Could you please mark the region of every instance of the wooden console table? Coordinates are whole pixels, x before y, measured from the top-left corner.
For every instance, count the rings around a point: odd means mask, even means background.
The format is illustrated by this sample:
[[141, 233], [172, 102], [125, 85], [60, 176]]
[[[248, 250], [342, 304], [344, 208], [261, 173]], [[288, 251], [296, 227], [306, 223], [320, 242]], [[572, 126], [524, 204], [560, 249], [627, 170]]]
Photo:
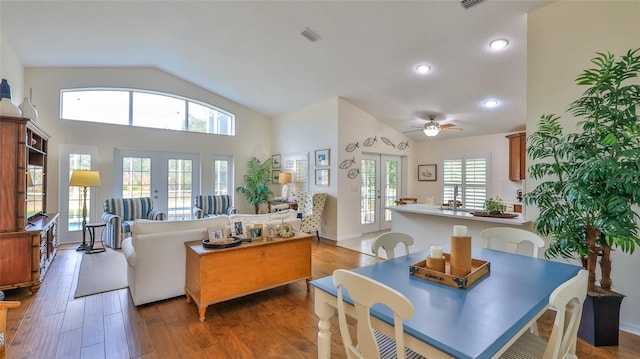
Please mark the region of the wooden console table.
[[187, 302], [195, 301], [198, 307], [199, 320], [204, 322], [206, 310], [209, 305], [305, 279], [308, 289], [311, 278], [311, 248], [312, 236], [299, 232], [294, 237], [286, 238], [275, 238], [270, 241], [259, 240], [245, 243], [235, 247], [222, 249], [210, 249], [204, 248], [201, 241], [186, 242], [186, 284], [185, 289]]

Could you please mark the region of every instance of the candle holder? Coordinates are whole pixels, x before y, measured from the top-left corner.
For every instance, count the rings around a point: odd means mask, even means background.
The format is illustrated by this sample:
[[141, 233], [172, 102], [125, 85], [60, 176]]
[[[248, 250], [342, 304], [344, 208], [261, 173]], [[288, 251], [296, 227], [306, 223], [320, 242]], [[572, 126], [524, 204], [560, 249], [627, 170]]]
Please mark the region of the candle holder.
[[432, 258], [431, 256], [427, 256], [426, 261], [426, 267], [432, 270], [437, 271], [443, 273], [445, 273], [446, 263], [446, 261], [444, 257], [440, 258]]
[[455, 276], [460, 277], [464, 277], [471, 273], [472, 266], [471, 247], [471, 236], [451, 236], [450, 241], [451, 252], [450, 257], [450, 273]]

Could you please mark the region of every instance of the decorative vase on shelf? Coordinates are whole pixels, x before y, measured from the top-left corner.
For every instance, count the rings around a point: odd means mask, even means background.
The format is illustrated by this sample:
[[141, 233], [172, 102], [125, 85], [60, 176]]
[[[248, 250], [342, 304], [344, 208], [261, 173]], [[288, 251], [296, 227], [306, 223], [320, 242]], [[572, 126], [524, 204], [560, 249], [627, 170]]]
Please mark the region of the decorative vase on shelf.
[[11, 102], [11, 90], [9, 85], [6, 79], [2, 79], [0, 83], [0, 114], [8, 116], [21, 117], [21, 110]]
[[38, 112], [34, 105], [33, 105], [28, 97], [24, 97], [23, 101], [19, 106], [19, 108], [22, 112], [22, 117], [31, 119], [34, 122], [38, 120]]

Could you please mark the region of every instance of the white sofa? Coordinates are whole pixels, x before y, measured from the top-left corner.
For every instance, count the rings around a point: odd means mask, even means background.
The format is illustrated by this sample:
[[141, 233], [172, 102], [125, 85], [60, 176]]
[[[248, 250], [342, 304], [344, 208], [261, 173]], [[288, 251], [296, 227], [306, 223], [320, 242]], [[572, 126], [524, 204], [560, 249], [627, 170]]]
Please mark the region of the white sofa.
[[245, 224], [273, 224], [290, 223], [295, 231], [300, 230], [300, 222], [295, 211], [290, 212], [255, 215], [242, 214], [222, 215], [215, 217], [182, 221], [158, 221], [136, 220], [132, 226], [132, 236], [122, 240], [122, 250], [128, 262], [128, 283], [131, 296], [135, 305], [139, 305], [178, 296], [185, 294], [186, 253], [184, 242], [207, 239], [207, 227], [230, 226], [239, 221]]

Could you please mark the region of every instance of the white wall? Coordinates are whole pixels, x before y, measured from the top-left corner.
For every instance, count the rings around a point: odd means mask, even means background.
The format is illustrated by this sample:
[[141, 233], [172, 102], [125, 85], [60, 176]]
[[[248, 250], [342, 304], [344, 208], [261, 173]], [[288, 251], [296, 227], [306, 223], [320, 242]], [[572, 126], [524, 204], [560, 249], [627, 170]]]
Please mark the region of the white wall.
[[[338, 148], [335, 165], [337, 169], [338, 193], [340, 204], [338, 208], [338, 224], [337, 239], [341, 240], [361, 236], [360, 221], [360, 197], [361, 175], [351, 179], [347, 177], [348, 171], [354, 168], [360, 169], [361, 157], [362, 153], [372, 153], [399, 156], [403, 156], [403, 172], [405, 173], [402, 193], [408, 195], [414, 192], [412, 177], [412, 173], [405, 170], [412, 170], [413, 165], [405, 165], [415, 163], [415, 151], [416, 145], [414, 141], [409, 140], [406, 136], [341, 98], [339, 102], [339, 123]], [[404, 141], [408, 141], [408, 148], [401, 150], [386, 144], [382, 139], [383, 137], [388, 138], [395, 146]], [[342, 161], [355, 159], [356, 162], [348, 169], [340, 169], [339, 166]], [[364, 146], [364, 141], [372, 137], [377, 137], [377, 141], [370, 147]], [[358, 143], [358, 148], [349, 153], [345, 148], [352, 143]]]
[[[315, 192], [324, 192], [329, 194], [323, 212], [320, 230], [321, 235], [326, 238], [335, 238], [337, 228], [336, 224], [337, 212], [337, 195], [338, 191], [336, 168], [337, 160], [335, 156], [337, 147], [338, 127], [338, 100], [336, 97], [294, 110], [274, 118], [273, 123], [273, 154], [283, 154], [305, 152], [309, 152], [309, 190]], [[330, 149], [330, 178], [328, 187], [315, 185], [315, 162], [314, 158], [315, 150]], [[278, 186], [276, 191], [282, 187]]]
[[441, 140], [437, 139], [419, 142], [417, 146], [418, 160], [415, 166], [422, 164], [437, 164], [437, 174], [438, 178], [437, 182], [423, 181], [417, 182], [415, 195], [419, 198], [419, 201], [424, 202], [427, 195], [434, 197], [436, 203], [442, 203], [442, 160], [448, 156], [490, 153], [490, 184], [489, 197], [499, 196], [507, 202], [516, 202], [515, 196], [516, 190], [524, 185], [523, 181], [514, 182], [509, 180], [509, 141], [506, 137], [509, 133], [489, 135], [465, 137]]
[[[571, 118], [565, 111], [567, 105], [580, 96], [585, 87], [575, 85], [575, 78], [585, 69], [592, 67], [590, 61], [597, 52], [611, 52], [619, 56], [630, 49], [640, 47], [640, 1], [579, 1], [563, 1], [550, 4], [528, 15], [528, 92], [527, 125], [528, 133], [534, 132], [541, 114], [554, 113], [564, 116], [562, 122], [567, 132], [575, 131], [576, 119]], [[640, 288], [637, 284], [637, 276], [640, 271], [640, 248], [636, 248], [635, 254], [631, 255], [618, 252], [612, 253], [613, 267], [612, 271], [613, 289], [627, 296], [622, 303], [621, 316], [621, 328], [640, 335]], [[529, 183], [527, 187], [534, 188], [534, 183]]]
[[[59, 144], [98, 145], [98, 168], [101, 173], [102, 185], [98, 191], [98, 204], [113, 195], [113, 162], [114, 148], [122, 148], [157, 151], [171, 151], [195, 153], [200, 155], [202, 167], [202, 193], [210, 193], [212, 188], [212, 154], [232, 155], [235, 160], [235, 184], [241, 185], [246, 163], [253, 155], [264, 161], [271, 153], [271, 119], [258, 113], [154, 68], [26, 68], [25, 73], [25, 88], [33, 88], [39, 115], [38, 124], [52, 136], [49, 145], [48, 201], [46, 210], [53, 212], [59, 210], [57, 187], [67, 185], [58, 182], [58, 162], [65, 159], [59, 158]], [[63, 120], [59, 118], [60, 90], [65, 88], [92, 87], [107, 86], [126, 87], [171, 93], [203, 101], [215, 105], [236, 115], [236, 136], [224, 136], [153, 129]], [[252, 211], [241, 196], [236, 196], [234, 203], [243, 212], [248, 213]], [[199, 193], [200, 189], [194, 189], [194, 193]]]
[[12, 91], [12, 102], [17, 106], [21, 103], [24, 96], [28, 96], [28, 88], [24, 91], [24, 68], [21, 62], [3, 35], [0, 32], [0, 79], [6, 79], [10, 86]]

